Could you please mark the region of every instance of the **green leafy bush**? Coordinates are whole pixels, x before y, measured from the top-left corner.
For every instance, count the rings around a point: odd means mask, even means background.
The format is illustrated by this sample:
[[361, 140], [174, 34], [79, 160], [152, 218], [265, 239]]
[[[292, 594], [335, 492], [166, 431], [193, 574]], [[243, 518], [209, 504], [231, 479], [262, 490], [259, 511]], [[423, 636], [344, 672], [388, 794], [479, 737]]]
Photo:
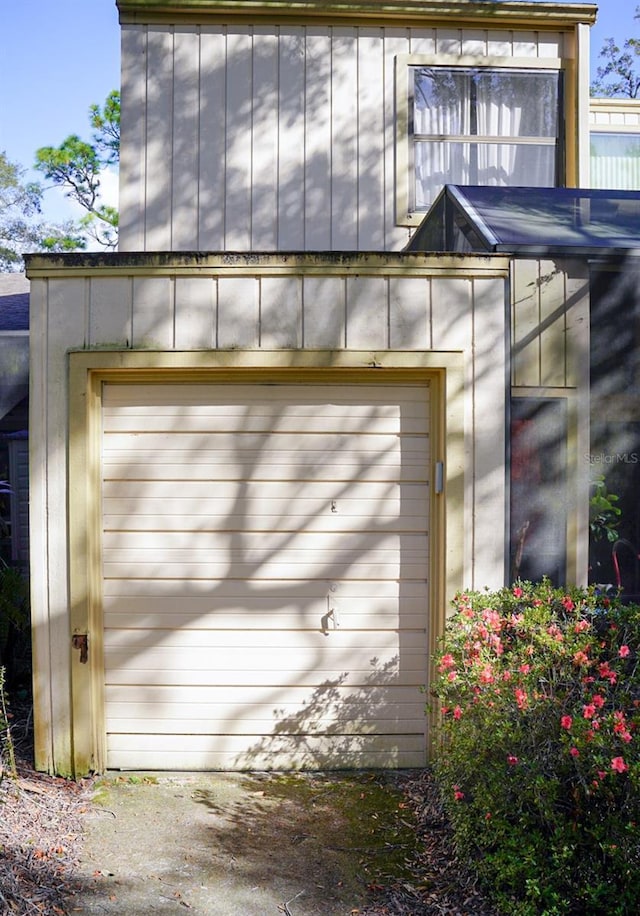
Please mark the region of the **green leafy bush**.
[[640, 756], [638, 751], [640, 716], [640, 609], [598, 594], [593, 590], [563, 592], [546, 581], [539, 584], [523, 583], [494, 592], [459, 594], [436, 661], [438, 676], [433, 692], [439, 701], [442, 734], [435, 769], [453, 827], [458, 852], [480, 876], [501, 909], [520, 916], [575, 914], [636, 914], [640, 892]]
[[0, 783], [6, 770], [15, 779], [17, 779], [17, 771], [15, 755], [12, 737], [9, 723], [10, 715], [7, 708], [6, 696], [4, 688], [5, 680], [5, 673], [4, 668], [0, 666]]

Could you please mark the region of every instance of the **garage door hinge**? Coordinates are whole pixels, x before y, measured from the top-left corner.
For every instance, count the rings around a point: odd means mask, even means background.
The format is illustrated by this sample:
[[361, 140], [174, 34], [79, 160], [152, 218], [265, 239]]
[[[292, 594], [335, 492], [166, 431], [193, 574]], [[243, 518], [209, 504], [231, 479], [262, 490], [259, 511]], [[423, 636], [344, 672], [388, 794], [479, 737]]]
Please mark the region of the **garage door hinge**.
[[444, 489], [444, 462], [438, 460], [435, 465], [435, 493], [439, 494], [443, 493]]
[[74, 649], [78, 649], [80, 652], [80, 663], [85, 664], [88, 662], [88, 634], [74, 634], [72, 637], [72, 645]]

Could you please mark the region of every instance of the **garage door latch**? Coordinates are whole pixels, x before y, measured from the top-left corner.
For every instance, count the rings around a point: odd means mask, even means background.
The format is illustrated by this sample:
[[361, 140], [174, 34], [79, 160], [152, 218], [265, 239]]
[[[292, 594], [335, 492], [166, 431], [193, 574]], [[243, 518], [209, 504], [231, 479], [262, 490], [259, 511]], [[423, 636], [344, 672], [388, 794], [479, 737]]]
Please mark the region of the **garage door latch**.
[[85, 664], [88, 662], [88, 634], [74, 634], [72, 637], [72, 647], [80, 651], [80, 663]]

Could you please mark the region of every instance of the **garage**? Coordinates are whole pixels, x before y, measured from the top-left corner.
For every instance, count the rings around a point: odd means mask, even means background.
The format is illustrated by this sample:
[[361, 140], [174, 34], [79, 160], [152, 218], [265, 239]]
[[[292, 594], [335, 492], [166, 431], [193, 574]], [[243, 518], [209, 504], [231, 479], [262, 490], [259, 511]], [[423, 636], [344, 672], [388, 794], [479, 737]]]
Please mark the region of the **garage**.
[[168, 383], [107, 381], [102, 391], [102, 607], [104, 631], [104, 704], [109, 768], [181, 769], [258, 769], [424, 765], [426, 750], [425, 686], [428, 666], [429, 472], [429, 384], [232, 384], [209, 381]]

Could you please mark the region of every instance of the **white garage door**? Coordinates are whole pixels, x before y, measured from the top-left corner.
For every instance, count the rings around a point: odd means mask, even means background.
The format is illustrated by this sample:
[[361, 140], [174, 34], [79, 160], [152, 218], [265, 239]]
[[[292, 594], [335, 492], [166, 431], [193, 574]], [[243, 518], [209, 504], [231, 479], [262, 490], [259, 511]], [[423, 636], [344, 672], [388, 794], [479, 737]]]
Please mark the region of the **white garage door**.
[[425, 763], [424, 686], [427, 674], [427, 618], [429, 415], [429, 386], [134, 384], [105, 384], [103, 419], [103, 548], [107, 762], [109, 767], [181, 769], [395, 766], [419, 766]]

